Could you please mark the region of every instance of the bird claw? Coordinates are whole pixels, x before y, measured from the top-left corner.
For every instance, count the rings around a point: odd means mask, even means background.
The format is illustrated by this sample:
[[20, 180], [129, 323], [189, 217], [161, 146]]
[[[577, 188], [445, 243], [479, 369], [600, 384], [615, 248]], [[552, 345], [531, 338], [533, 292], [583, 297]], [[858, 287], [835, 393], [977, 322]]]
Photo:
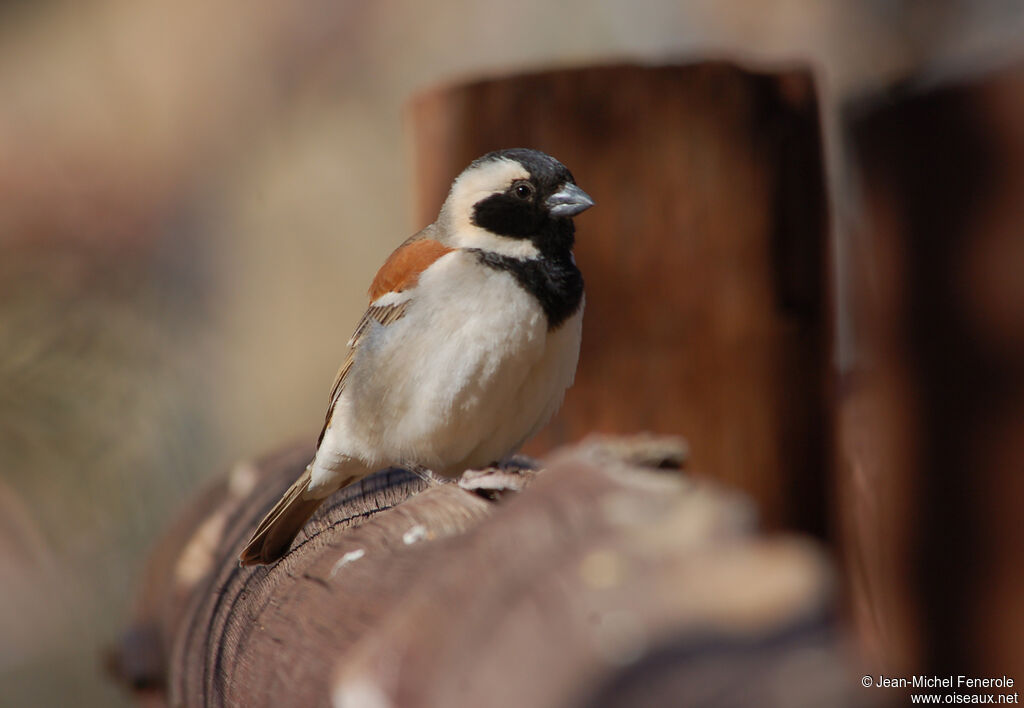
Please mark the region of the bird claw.
[[530, 459], [517, 456], [491, 467], [480, 470], [467, 470], [458, 480], [459, 487], [467, 491], [473, 492], [492, 500], [496, 500], [508, 492], [520, 492], [530, 483], [537, 473], [537, 467], [536, 462]]

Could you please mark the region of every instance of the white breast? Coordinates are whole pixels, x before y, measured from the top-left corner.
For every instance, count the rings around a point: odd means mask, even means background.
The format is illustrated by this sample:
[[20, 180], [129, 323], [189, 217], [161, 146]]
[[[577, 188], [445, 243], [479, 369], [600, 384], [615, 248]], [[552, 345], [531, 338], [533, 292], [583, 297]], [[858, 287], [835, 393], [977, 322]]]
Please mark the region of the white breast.
[[374, 326], [361, 344], [317, 460], [326, 468], [333, 458], [356, 457], [370, 467], [407, 463], [422, 464], [441, 474], [456, 475], [468, 468], [481, 468], [510, 454], [550, 419], [560, 405], [566, 388], [572, 383], [579, 352], [582, 309], [552, 333], [537, 299], [522, 289], [508, 272], [482, 267], [474, 254], [455, 250], [423, 272], [404, 317], [387, 327]]

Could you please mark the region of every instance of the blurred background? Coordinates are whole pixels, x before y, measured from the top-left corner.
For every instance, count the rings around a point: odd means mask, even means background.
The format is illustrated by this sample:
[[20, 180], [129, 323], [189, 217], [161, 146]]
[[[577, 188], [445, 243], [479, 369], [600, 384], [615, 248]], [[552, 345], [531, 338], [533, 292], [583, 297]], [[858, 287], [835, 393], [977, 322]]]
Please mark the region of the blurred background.
[[821, 111], [831, 210], [829, 255], [838, 265], [828, 287], [835, 296], [832, 359], [839, 375], [857, 365], [854, 317], [844, 306], [846, 262], [857, 252], [858, 198], [864, 187], [849, 175], [842, 109], [914, 75], [932, 82], [976, 74], [1020, 56], [1024, 7], [1011, 0], [796, 0], [590, 1], [471, 2], [395, 0], [373, 2], [194, 0], [166, 3], [119, 0], [7, 0], [0, 4], [0, 570], [0, 705], [127, 705], [127, 695], [102, 676], [103, 649], [114, 642], [127, 614], [144, 553], [183, 501], [208, 477], [289, 440], [317, 435], [328, 390], [376, 265], [438, 207], [436, 201], [415, 211], [415, 174], [408, 108], [410, 98], [435, 86], [526, 71], [628, 61], [651, 65], [725, 58], [758, 68], [804, 66], [812, 72]]

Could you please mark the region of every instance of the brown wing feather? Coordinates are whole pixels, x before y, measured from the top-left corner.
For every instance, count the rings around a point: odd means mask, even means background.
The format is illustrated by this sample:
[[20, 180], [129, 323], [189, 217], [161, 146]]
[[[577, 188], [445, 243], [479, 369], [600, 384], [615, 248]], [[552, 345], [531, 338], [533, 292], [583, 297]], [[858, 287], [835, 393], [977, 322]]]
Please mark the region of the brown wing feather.
[[392, 253], [377, 273], [369, 289], [371, 302], [390, 292], [400, 292], [415, 286], [420, 274], [435, 261], [454, 249], [436, 240], [418, 235], [403, 244]]

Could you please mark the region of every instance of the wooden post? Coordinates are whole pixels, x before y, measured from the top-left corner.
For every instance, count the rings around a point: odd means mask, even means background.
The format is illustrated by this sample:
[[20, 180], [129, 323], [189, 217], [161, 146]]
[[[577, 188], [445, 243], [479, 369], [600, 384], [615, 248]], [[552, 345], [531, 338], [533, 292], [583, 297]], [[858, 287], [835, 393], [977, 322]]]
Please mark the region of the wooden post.
[[463, 476], [458, 483], [429, 486], [406, 471], [384, 471], [332, 496], [281, 561], [267, 568], [239, 568], [236, 559], [248, 533], [302, 467], [305, 448], [295, 448], [240, 468], [197, 498], [150, 558], [135, 619], [111, 663], [144, 704], [182, 706], [400, 706], [414, 708], [562, 706], [709, 705], [743, 705], [753, 695], [765, 706], [858, 706], [859, 686], [850, 682], [836, 620], [830, 565], [815, 544], [791, 535], [760, 536], [748, 501], [716, 486], [687, 479], [678, 469], [686, 450], [678, 439], [596, 439], [553, 455], [542, 471], [501, 470]]
[[411, 121], [416, 156], [419, 223], [432, 221], [453, 177], [472, 159], [492, 149], [520, 146], [545, 150], [563, 161], [598, 205], [578, 220], [577, 259], [586, 279], [587, 299], [580, 367], [561, 412], [528, 450], [532, 453], [592, 432], [651, 431], [686, 435], [693, 447], [694, 469], [738, 486], [754, 495], [770, 527], [786, 526], [821, 534], [825, 531], [828, 418], [823, 383], [826, 360], [825, 285], [826, 216], [816, 97], [808, 71], [756, 74], [720, 62], [658, 68], [621, 66], [547, 72], [457, 85], [421, 94], [412, 104]]
[[872, 105], [857, 105], [846, 111], [845, 122], [864, 192], [865, 220], [852, 236], [848, 265], [849, 301], [841, 303], [852, 315], [854, 366], [845, 375], [841, 405], [841, 506], [858, 623], [872, 642], [879, 666], [898, 675], [1024, 676], [1024, 514], [1024, 198], [1024, 64], [958, 84], [922, 90], [906, 89]]

